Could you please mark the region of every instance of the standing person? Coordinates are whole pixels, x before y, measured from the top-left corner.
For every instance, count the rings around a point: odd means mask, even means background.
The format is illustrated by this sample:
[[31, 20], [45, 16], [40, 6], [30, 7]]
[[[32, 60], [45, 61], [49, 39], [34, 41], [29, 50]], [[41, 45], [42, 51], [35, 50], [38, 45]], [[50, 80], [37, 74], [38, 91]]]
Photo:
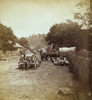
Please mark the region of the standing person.
[[47, 60], [47, 55], [46, 57], [47, 50], [46, 52], [46, 47], [43, 47], [42, 45], [42, 60]]
[[37, 65], [39, 67], [41, 63], [41, 56], [39, 50], [38, 52], [36, 51], [35, 53]]
[[27, 51], [25, 55], [26, 65], [27, 63], [26, 69], [29, 69], [31, 65], [33, 54], [32, 52], [28, 51]]
[[22, 55], [22, 50], [20, 50], [20, 55]]
[[19, 59], [18, 66], [21, 70], [21, 68], [25, 69], [25, 63], [26, 65], [24, 55], [21, 55], [21, 58]]

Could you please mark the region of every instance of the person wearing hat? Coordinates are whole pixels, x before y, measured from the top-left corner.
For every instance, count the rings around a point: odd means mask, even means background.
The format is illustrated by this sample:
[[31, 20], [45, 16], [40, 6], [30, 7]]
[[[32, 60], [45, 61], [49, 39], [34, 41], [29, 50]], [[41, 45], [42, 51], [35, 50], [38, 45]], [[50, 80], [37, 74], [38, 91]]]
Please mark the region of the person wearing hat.
[[18, 67], [21, 68], [25, 69], [25, 60], [24, 55], [21, 55], [21, 59], [20, 57], [18, 64]]

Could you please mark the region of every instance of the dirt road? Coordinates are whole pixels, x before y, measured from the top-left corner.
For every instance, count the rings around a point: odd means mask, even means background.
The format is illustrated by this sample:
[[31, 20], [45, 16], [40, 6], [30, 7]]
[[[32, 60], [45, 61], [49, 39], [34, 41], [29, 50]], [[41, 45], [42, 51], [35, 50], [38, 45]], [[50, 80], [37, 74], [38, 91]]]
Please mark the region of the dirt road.
[[[73, 90], [74, 92], [74, 86], [75, 82], [73, 78], [71, 72], [70, 74], [67, 67], [65, 67], [52, 65], [54, 64], [49, 61], [46, 61], [42, 62], [41, 66], [38, 68], [34, 70], [21, 70], [17, 69], [17, 64], [18, 60], [17, 59], [13, 59], [9, 61], [6, 61], [0, 62], [0, 100], [75, 100]], [[66, 94], [63, 94], [61, 90], [64, 89], [68, 89], [70, 93]]]

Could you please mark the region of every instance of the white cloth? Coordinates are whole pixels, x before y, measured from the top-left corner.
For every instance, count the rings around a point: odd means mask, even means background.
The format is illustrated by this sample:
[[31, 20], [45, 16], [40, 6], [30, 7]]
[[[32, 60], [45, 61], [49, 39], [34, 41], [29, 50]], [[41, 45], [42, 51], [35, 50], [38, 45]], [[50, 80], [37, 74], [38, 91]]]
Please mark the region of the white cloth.
[[32, 57], [33, 55], [33, 53], [28, 53], [24, 56], [27, 57]]

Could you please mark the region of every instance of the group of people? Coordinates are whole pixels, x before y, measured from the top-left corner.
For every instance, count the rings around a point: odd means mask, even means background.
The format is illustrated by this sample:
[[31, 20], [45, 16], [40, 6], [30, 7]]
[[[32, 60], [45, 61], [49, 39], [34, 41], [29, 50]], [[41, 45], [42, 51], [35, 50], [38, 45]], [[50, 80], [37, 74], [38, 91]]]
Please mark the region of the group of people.
[[[41, 56], [42, 60], [49, 60], [53, 63], [58, 66], [60, 65], [61, 66], [65, 66], [63, 65], [68, 66], [70, 63], [70, 61], [68, 60], [66, 55], [63, 55], [63, 57], [61, 52], [54, 49], [50, 51], [48, 51]], [[62, 56], [62, 57], [61, 58], [61, 56]]]
[[60, 59], [60, 57], [57, 57], [53, 62], [55, 65], [60, 66], [58, 65], [65, 66], [63, 65], [68, 66], [70, 63], [65, 56], [63, 59]]
[[62, 60], [60, 57], [60, 52], [55, 50], [45, 50], [47, 49], [43, 47], [37, 50], [32, 50], [34, 51], [30, 50], [32, 51], [28, 50], [30, 51], [26, 51], [22, 54], [21, 55], [21, 56], [18, 63], [18, 67], [23, 69], [36, 68], [40, 66], [41, 62], [41, 61], [48, 60], [46, 61], [50, 60], [52, 62], [54, 62], [52, 63], [58, 66], [61, 65], [61, 66], [65, 65], [69, 65], [70, 63], [67, 59], [65, 55]]
[[39, 51], [38, 53], [35, 49], [33, 52], [29, 50], [27, 51], [25, 51], [21, 56], [18, 63], [18, 68], [22, 69], [26, 69], [35, 68], [39, 67], [41, 63], [41, 56]]

